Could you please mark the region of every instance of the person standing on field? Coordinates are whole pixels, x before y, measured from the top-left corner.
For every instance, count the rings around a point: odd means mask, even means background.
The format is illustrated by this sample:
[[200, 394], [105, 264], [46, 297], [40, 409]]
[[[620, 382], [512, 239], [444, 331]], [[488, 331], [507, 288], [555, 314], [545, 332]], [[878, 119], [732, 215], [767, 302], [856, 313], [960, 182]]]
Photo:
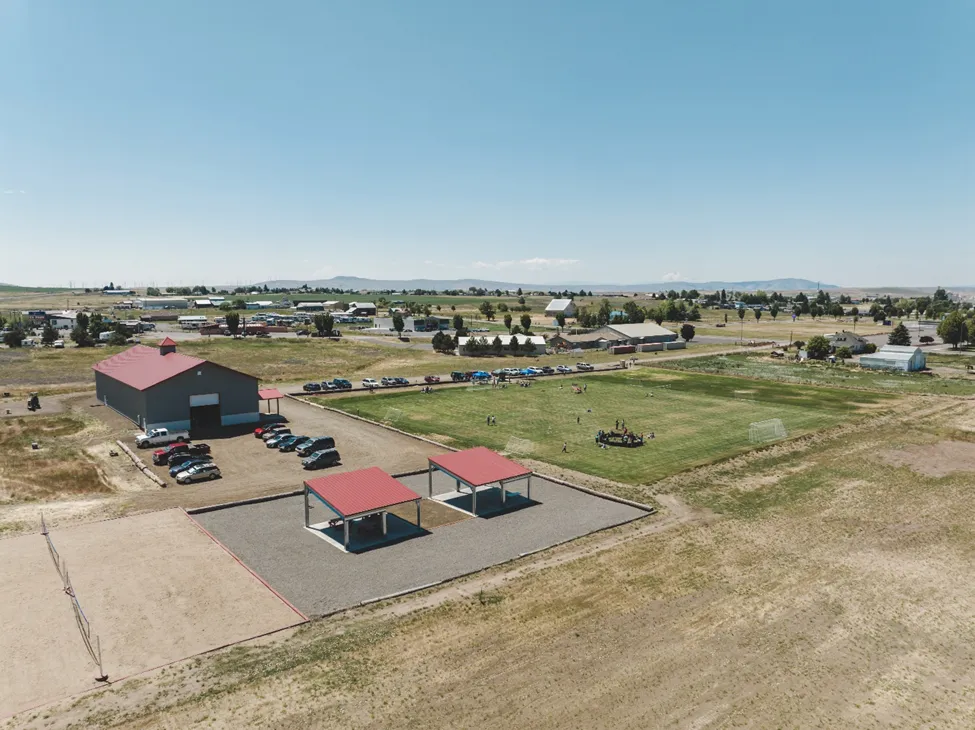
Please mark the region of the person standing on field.
[[563, 442], [563, 444], [561, 452], [563, 453], [567, 453], [567, 442]]

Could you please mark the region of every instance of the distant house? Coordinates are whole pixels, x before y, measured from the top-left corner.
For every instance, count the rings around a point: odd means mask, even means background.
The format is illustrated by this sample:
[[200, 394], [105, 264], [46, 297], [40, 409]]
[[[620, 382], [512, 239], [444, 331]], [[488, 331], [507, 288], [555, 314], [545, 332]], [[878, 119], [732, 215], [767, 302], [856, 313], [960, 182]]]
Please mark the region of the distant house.
[[675, 341], [679, 338], [677, 334], [651, 321], [641, 323], [625, 324], [611, 324], [606, 327], [619, 334], [625, 342], [619, 344], [630, 344], [634, 345], [641, 344], [662, 343]]
[[72, 310], [66, 310], [58, 312], [49, 312], [47, 315], [47, 320], [55, 330], [69, 330], [74, 328], [76, 324], [77, 312]]
[[245, 308], [249, 310], [268, 309], [276, 306], [274, 302], [269, 300], [259, 300], [257, 301], [249, 301], [245, 303]]
[[193, 303], [195, 308], [209, 308], [214, 306], [213, 302], [208, 298], [204, 299], [196, 299]]
[[125, 289], [104, 289], [100, 291], [102, 295], [117, 296], [128, 296], [135, 295], [136, 291]]
[[576, 314], [576, 309], [574, 301], [570, 299], [552, 299], [545, 309], [545, 315], [553, 318], [560, 314], [566, 317], [574, 317]]
[[861, 354], [867, 349], [868, 341], [863, 337], [848, 331], [841, 331], [831, 335], [827, 336], [827, 338], [833, 348], [848, 347], [853, 354]]
[[295, 310], [302, 312], [317, 312], [324, 311], [326, 307], [324, 302], [298, 302], [295, 306]]
[[140, 309], [146, 310], [159, 309], [183, 309], [188, 308], [189, 302], [186, 298], [176, 297], [148, 297], [135, 300], [134, 304]]
[[376, 316], [377, 312], [377, 308], [375, 304], [370, 302], [351, 302], [345, 314], [349, 316]]
[[926, 356], [920, 347], [906, 346], [884, 345], [876, 353], [860, 356], [859, 363], [862, 368], [872, 369], [895, 370], [910, 372], [923, 370], [926, 366]]
[[604, 326], [590, 332], [578, 334], [559, 334], [552, 337], [547, 341], [550, 348], [571, 350], [576, 349], [604, 349], [619, 344], [625, 344], [625, 337], [608, 326]]

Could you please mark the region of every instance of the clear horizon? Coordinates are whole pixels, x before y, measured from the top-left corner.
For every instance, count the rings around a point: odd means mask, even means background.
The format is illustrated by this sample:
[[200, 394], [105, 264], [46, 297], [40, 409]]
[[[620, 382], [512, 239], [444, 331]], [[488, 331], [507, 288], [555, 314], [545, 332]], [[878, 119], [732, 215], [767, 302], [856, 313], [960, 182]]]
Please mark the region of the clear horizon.
[[975, 265], [971, 244], [975, 227], [975, 84], [975, 5], [960, 3], [822, 3], [803, 7], [751, 2], [708, 6], [503, 0], [488, 6], [430, 0], [365, 5], [299, 0], [274, 5], [251, 2], [132, 4], [98, 0], [79, 6], [47, 0], [0, 0], [0, 250], [0, 282], [32, 286], [187, 285], [355, 275], [375, 279], [478, 279], [546, 285], [803, 278], [850, 287], [934, 287]]

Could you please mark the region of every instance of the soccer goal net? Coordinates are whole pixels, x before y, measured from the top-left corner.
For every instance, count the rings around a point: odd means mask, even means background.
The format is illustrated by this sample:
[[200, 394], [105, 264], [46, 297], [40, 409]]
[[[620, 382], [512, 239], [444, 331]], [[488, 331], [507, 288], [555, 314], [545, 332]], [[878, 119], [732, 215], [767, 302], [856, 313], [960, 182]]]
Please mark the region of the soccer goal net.
[[402, 418], [403, 414], [402, 409], [392, 408], [388, 408], [384, 416], [383, 421], [385, 423], [391, 424], [397, 422]]
[[771, 419], [757, 422], [752, 422], [749, 426], [749, 440], [753, 443], [762, 443], [786, 438], [787, 432], [785, 427], [781, 419]]
[[513, 436], [509, 438], [503, 453], [512, 455], [525, 456], [531, 455], [535, 449], [534, 441]]

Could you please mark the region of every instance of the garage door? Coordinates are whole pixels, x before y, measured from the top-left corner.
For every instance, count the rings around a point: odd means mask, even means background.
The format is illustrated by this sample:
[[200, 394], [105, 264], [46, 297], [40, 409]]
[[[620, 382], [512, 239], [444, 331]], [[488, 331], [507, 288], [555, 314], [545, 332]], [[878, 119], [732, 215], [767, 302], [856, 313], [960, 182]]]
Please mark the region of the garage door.
[[190, 396], [190, 408], [196, 407], [214, 405], [219, 405], [219, 393], [212, 393], [214, 394], [196, 395]]

